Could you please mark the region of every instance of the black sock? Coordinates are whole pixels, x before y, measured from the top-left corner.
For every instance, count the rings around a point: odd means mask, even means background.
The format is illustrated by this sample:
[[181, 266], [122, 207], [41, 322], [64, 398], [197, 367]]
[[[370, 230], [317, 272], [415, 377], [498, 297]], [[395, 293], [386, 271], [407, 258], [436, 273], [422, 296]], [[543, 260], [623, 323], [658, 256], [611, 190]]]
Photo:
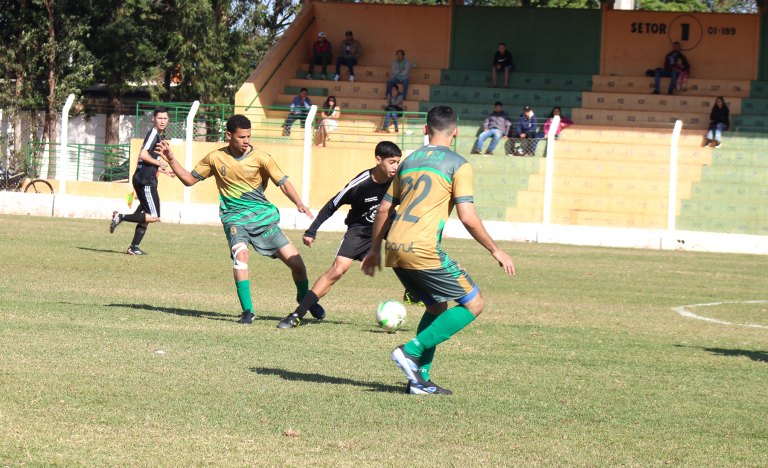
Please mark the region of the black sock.
[[294, 312], [295, 313], [302, 317], [308, 312], [309, 308], [319, 301], [319, 299], [313, 291], [309, 290], [306, 295], [302, 300], [297, 307]]
[[136, 223], [144, 223], [145, 219], [145, 215], [143, 211], [138, 211], [133, 213], [125, 215], [121, 215], [122, 222], [123, 221], [124, 221]]
[[134, 236], [131, 245], [134, 246], [138, 246], [142, 240], [145, 234], [147, 228], [147, 224], [138, 224], [136, 227]]

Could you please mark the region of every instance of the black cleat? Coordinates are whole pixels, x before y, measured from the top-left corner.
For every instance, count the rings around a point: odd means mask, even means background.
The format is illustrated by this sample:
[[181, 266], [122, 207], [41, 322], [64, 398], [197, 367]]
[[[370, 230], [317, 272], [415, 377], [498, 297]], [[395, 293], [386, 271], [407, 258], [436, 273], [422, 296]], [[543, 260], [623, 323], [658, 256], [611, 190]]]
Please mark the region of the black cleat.
[[[395, 363], [404, 373], [409, 383], [414, 387], [427, 389], [429, 386], [427, 382], [421, 377], [419, 359], [406, 353], [402, 344], [394, 350], [391, 354], [391, 358]], [[427, 393], [426, 391], [422, 393]]]
[[[410, 382], [406, 384], [406, 393], [413, 394], [431, 394], [448, 395], [452, 395], [453, 392], [449, 389], [441, 387], [431, 381], [426, 381], [427, 387], [419, 386], [413, 386]], [[428, 389], [432, 391], [426, 391], [425, 389]]]
[[292, 313], [283, 319], [278, 323], [277, 328], [283, 329], [294, 328], [299, 326], [301, 319], [299, 315], [295, 313]]
[[243, 313], [240, 318], [237, 322], [239, 324], [245, 324], [249, 325], [253, 323], [255, 318], [255, 315], [251, 312], [243, 312]]
[[407, 304], [412, 305], [425, 306], [424, 302], [415, 297], [410, 291], [406, 290], [404, 293], [403, 298], [403, 302]]
[[319, 303], [314, 303], [309, 309], [310, 314], [317, 320], [322, 320], [326, 317], [326, 313], [324, 309]]
[[120, 214], [116, 211], [113, 212], [113, 217], [110, 224], [110, 228], [109, 229], [110, 233], [113, 233], [118, 225], [122, 222], [122, 215]]
[[127, 249], [126, 254], [131, 255], [147, 255], [147, 253], [143, 251], [136, 245], [132, 245]]

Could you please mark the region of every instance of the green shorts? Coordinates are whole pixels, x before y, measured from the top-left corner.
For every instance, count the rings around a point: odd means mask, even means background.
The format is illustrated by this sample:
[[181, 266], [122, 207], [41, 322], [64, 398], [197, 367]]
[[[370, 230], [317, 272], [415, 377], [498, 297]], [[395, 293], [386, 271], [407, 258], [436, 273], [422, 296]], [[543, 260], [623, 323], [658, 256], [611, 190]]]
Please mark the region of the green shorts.
[[393, 268], [395, 273], [412, 298], [414, 297], [428, 305], [454, 300], [463, 305], [470, 301], [478, 294], [479, 290], [472, 279], [465, 270], [461, 269], [454, 261], [448, 268], [417, 270], [408, 269], [397, 267]]
[[279, 250], [286, 245], [292, 243], [282, 231], [277, 224], [265, 228], [259, 225], [257, 229], [249, 230], [249, 226], [230, 224], [223, 227], [229, 243], [230, 249], [239, 242], [252, 245], [255, 250], [261, 255], [275, 258]]

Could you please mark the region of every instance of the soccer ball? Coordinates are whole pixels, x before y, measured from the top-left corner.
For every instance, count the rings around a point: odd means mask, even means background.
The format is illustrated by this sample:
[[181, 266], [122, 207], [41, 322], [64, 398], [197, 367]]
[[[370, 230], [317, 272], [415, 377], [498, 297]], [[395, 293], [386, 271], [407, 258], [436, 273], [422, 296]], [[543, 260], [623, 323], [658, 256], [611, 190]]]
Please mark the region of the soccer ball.
[[401, 303], [394, 300], [388, 300], [379, 304], [376, 313], [376, 320], [379, 326], [383, 329], [390, 332], [397, 330], [405, 321], [406, 317], [406, 307]]

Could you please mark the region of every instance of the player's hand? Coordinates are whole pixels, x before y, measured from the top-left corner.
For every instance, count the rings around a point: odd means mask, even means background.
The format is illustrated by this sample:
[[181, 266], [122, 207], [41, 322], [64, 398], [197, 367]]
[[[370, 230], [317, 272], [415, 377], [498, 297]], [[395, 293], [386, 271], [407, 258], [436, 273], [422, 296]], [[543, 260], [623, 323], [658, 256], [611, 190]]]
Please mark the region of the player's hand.
[[157, 152], [163, 159], [169, 163], [175, 159], [169, 144], [168, 142], [163, 140], [158, 143], [155, 147], [155, 152]]
[[303, 236], [303, 242], [306, 246], [311, 248], [312, 245], [315, 239], [315, 238], [307, 236]]
[[370, 251], [366, 256], [361, 263], [361, 268], [366, 275], [373, 277], [377, 268], [381, 271], [381, 257], [380, 252], [376, 251]]
[[520, 136], [520, 138], [526, 138], [526, 134], [525, 133], [521, 133]]
[[493, 258], [496, 259], [499, 264], [504, 270], [508, 275], [515, 275], [516, 273], [514, 264], [510, 256], [500, 249], [498, 249], [492, 253]]
[[309, 208], [303, 205], [297, 206], [297, 208], [299, 212], [304, 214], [310, 218], [310, 220], [314, 220], [315, 216], [314, 216]]

